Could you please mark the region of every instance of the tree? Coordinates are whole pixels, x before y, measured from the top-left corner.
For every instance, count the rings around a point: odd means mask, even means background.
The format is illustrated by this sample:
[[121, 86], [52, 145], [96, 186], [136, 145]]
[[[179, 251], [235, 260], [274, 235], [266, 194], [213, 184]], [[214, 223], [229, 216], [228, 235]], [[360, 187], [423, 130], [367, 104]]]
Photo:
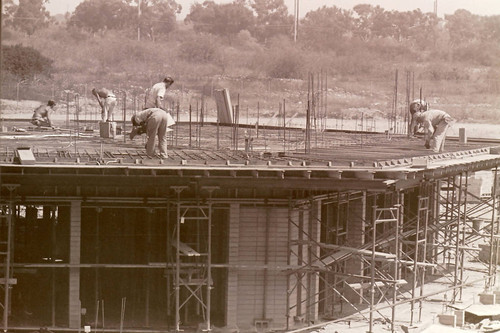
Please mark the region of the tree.
[[9, 72], [22, 80], [35, 78], [36, 74], [43, 74], [50, 75], [53, 61], [41, 55], [38, 51], [30, 47], [25, 47], [20, 45], [10, 46], [2, 46], [2, 70]]
[[485, 16], [481, 18], [482, 31], [480, 35], [483, 41], [487, 41], [496, 42], [500, 46], [500, 14], [495, 16]]
[[193, 24], [195, 31], [202, 32], [206, 32], [217, 35], [227, 37], [229, 40], [243, 30], [252, 30], [254, 23], [254, 17], [252, 11], [244, 5], [244, 1], [234, 1], [233, 3], [225, 4], [216, 4], [212, 1], [206, 1], [202, 4], [197, 3], [191, 6], [190, 12], [186, 17], [185, 22]]
[[4, 4], [5, 8], [5, 14], [2, 10], [2, 14], [6, 19], [5, 24], [25, 33], [29, 36], [33, 35], [37, 30], [48, 26], [50, 22], [50, 15], [44, 6], [49, 0], [19, 0], [19, 5], [17, 5], [12, 1], [8, 1]]
[[128, 26], [132, 16], [132, 7], [120, 0], [85, 0], [77, 6], [69, 21], [69, 26], [75, 26], [93, 33], [101, 32], [110, 29], [117, 29]]
[[256, 14], [256, 18], [255, 37], [262, 41], [264, 41], [275, 35], [281, 34], [285, 35], [289, 35], [291, 31], [293, 22], [293, 17], [288, 14], [288, 10], [283, 0], [253, 0], [251, 6]]
[[[365, 41], [370, 40], [374, 35], [374, 26], [379, 19], [383, 22], [387, 21], [385, 16], [384, 18], [384, 9], [379, 6], [374, 6], [367, 4], [360, 4], [353, 7], [354, 12], [358, 15], [354, 19], [354, 34], [362, 40]], [[381, 24], [382, 23], [378, 24], [378, 30], [382, 24]]]
[[452, 15], [444, 15], [447, 22], [446, 27], [448, 31], [450, 36], [450, 40], [453, 45], [457, 45], [469, 43], [479, 38], [480, 29], [479, 28], [479, 21], [478, 16], [472, 14], [468, 11], [463, 9], [459, 9]]
[[167, 34], [175, 30], [177, 26], [176, 19], [176, 15], [181, 12], [182, 8], [175, 0], [141, 0], [140, 3], [141, 7], [140, 9], [139, 24], [141, 33], [146, 35], [154, 41], [156, 34]]
[[301, 38], [308, 47], [318, 49], [328, 49], [333, 50], [338, 49], [347, 34], [352, 31], [352, 16], [350, 12], [339, 8], [335, 6], [329, 7], [324, 6], [317, 10], [308, 12], [302, 21], [301, 26]]

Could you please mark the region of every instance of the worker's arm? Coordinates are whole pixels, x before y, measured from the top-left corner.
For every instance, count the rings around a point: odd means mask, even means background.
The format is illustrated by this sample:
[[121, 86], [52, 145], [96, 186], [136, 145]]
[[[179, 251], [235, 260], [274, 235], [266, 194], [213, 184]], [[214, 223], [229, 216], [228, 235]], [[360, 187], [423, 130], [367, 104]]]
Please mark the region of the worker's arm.
[[158, 108], [164, 109], [163, 108], [163, 96], [158, 95], [156, 98], [155, 102], [155, 106]]
[[46, 116], [47, 122], [49, 126], [52, 126], [52, 122], [50, 118], [51, 109], [52, 108], [48, 107], [46, 109]]
[[94, 87], [92, 90], [92, 93], [96, 98], [101, 108], [103, 108], [103, 104], [101, 100], [101, 98], [99, 92], [100, 91], [97, 91]]
[[410, 125], [410, 135], [413, 136], [416, 134], [419, 126], [418, 122], [417, 117], [413, 116]]

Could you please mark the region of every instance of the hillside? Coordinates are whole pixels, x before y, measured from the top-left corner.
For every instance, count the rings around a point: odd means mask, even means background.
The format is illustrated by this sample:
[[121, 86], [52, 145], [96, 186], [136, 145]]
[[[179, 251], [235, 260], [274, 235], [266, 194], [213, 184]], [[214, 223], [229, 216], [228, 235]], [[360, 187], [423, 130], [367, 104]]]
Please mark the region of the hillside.
[[[486, 22], [484, 18], [457, 12], [444, 23], [427, 14], [382, 12], [387, 23], [394, 22], [401, 14], [408, 22], [414, 15], [423, 27], [434, 24], [434, 28], [426, 32], [410, 30], [403, 35], [404, 21], [397, 21], [400, 33], [397, 38], [371, 27], [370, 38], [361, 36], [353, 15], [327, 7], [305, 16], [297, 43], [279, 31], [264, 38], [256, 16], [256, 25], [232, 33], [206, 29], [201, 32], [194, 14], [185, 22], [177, 22], [173, 31], [150, 38], [145, 37], [137, 40], [135, 31], [129, 28], [107, 29], [91, 33], [83, 28], [67, 24], [77, 13], [68, 19], [60, 16], [54, 22], [28, 35], [9, 26], [2, 30], [2, 47], [19, 44], [33, 48], [52, 61], [48, 76], [38, 75], [24, 80], [2, 69], [2, 98], [44, 101], [52, 97], [63, 103], [77, 95], [88, 98], [93, 87], [106, 87], [127, 95], [127, 108], [138, 107], [146, 89], [169, 74], [176, 80], [170, 91], [170, 98], [184, 110], [203, 106], [210, 110], [214, 108], [213, 90], [228, 87], [234, 104], [239, 104], [241, 114], [274, 116], [285, 105], [287, 114], [301, 116], [306, 114], [308, 100], [316, 112], [331, 118], [356, 119], [363, 116], [382, 118], [399, 116], [403, 120], [406, 114], [408, 100], [422, 96], [429, 101], [432, 107], [445, 110], [461, 121], [500, 123], [497, 112], [500, 108], [500, 62], [496, 56], [500, 48], [494, 41], [474, 38], [474, 31], [470, 31], [473, 37], [458, 44], [454, 41], [459, 30], [452, 30], [457, 23]], [[339, 32], [333, 27], [323, 30], [311, 30], [321, 22], [328, 24], [331, 16], [346, 19], [345, 31]], [[493, 17], [487, 23], [500, 29], [500, 21]]]

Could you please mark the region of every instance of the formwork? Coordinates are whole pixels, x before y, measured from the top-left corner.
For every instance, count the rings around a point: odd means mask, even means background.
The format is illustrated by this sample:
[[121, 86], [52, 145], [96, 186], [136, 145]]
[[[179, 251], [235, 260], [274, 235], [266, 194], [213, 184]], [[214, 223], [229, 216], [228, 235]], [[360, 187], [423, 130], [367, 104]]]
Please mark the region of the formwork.
[[[497, 185], [497, 170], [500, 164], [498, 142], [470, 142], [466, 145], [448, 140], [446, 154], [432, 154], [404, 136], [339, 132], [321, 133], [320, 144], [304, 150], [303, 131], [283, 133], [270, 129], [254, 139], [252, 149], [234, 140], [234, 128], [221, 129], [218, 125], [205, 124], [205, 136], [211, 147], [193, 142], [193, 137], [170, 137], [168, 159], [148, 158], [140, 142], [129, 142], [126, 138], [104, 139], [82, 133], [3, 133], [0, 155], [2, 264], [2, 293], [3, 329], [7, 331], [34, 330], [44, 326], [54, 331], [81, 331], [85, 325], [96, 331], [119, 332], [206, 330], [223, 327], [231, 331], [293, 330], [356, 315], [364, 318], [372, 331], [374, 321], [383, 320], [393, 326], [399, 309], [410, 306], [409, 324], [421, 320], [427, 277], [439, 274], [450, 278], [443, 291], [452, 291], [451, 303], [460, 300], [464, 281], [464, 255], [480, 251], [474, 244], [481, 238], [491, 252], [490, 260], [484, 260], [484, 285], [494, 287], [497, 267], [494, 248], [498, 246], [498, 189], [494, 187], [491, 197], [470, 199], [468, 176], [479, 170], [492, 170]], [[178, 124], [176, 131], [186, 131], [186, 125]], [[391, 308], [389, 317], [380, 310]]]

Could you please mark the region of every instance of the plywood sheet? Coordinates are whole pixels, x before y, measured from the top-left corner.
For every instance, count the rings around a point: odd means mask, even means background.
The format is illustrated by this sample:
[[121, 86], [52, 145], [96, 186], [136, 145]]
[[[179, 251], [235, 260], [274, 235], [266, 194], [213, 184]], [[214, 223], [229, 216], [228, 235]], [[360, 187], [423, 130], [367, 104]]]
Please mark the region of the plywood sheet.
[[230, 97], [228, 89], [225, 88], [220, 90], [215, 90], [215, 97], [217, 108], [218, 121], [222, 124], [233, 124], [233, 117], [232, 106]]

